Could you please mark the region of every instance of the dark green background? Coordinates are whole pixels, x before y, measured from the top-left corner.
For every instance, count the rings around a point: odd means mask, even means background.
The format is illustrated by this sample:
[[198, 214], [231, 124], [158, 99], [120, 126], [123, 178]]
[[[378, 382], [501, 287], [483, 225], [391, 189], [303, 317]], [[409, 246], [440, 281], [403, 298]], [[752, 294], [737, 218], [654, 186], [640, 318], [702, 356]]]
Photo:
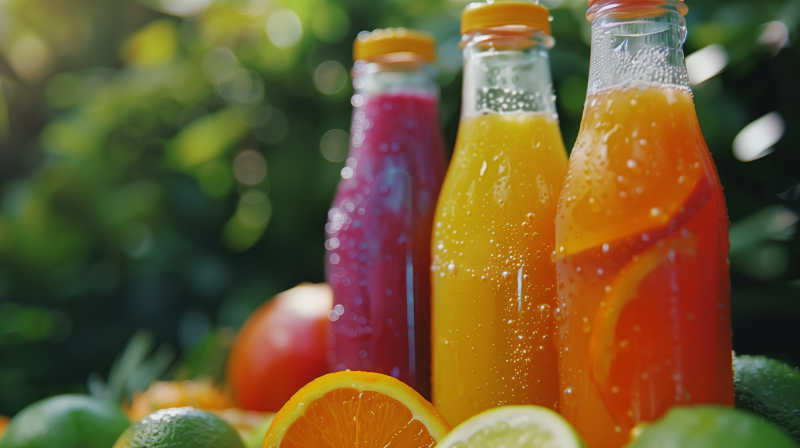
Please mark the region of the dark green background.
[[[321, 138], [330, 129], [349, 130], [351, 87], [341, 74], [350, 71], [352, 41], [359, 30], [402, 25], [424, 29], [438, 37], [442, 98], [441, 107], [448, 143], [452, 145], [457, 127], [461, 88], [458, 16], [464, 2], [441, 0], [324, 0], [214, 1], [197, 17], [165, 14], [170, 5], [203, 4], [199, 0], [9, 0], [0, 5], [0, 74], [4, 93], [0, 115], [0, 414], [12, 414], [40, 397], [62, 392], [87, 390], [87, 377], [93, 392], [122, 398], [154, 377], [191, 377], [203, 372], [219, 376], [222, 354], [232, 332], [253, 309], [273, 294], [303, 281], [323, 281], [323, 227], [342, 164], [322, 157]], [[726, 71], [694, 88], [699, 119], [725, 189], [731, 219], [734, 346], [738, 353], [763, 354], [800, 364], [800, 247], [794, 235], [800, 171], [800, 47], [791, 44], [798, 36], [800, 0], [689, 0], [687, 55], [711, 44], [723, 45], [731, 58]], [[552, 11], [556, 47], [551, 52], [558, 108], [567, 148], [575, 141], [586, 89], [589, 32], [584, 1], [570, 0]], [[737, 162], [731, 151], [733, 138], [748, 123], [775, 110], [786, 120], [786, 131], [773, 153], [752, 162]], [[276, 48], [265, 31], [269, 16], [282, 8], [292, 9], [302, 24], [302, 37], [295, 46]], [[256, 185], [247, 186], [234, 177], [231, 167], [242, 150], [255, 150], [266, 159], [267, 177]], [[762, 42], [765, 24], [780, 19], [790, 33], [786, 47]], [[135, 331], [145, 329], [117, 364], [107, 387], [103, 380]], [[342, 160], [341, 146], [326, 146], [329, 159]], [[208, 156], [192, 160], [180, 148]], [[147, 358], [152, 343], [162, 348]]]

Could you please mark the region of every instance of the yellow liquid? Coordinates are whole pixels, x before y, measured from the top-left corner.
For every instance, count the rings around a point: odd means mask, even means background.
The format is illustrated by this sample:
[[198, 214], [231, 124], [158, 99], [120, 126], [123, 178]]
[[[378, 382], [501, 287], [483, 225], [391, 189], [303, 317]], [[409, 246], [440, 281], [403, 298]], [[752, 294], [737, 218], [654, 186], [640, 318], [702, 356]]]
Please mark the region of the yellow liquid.
[[567, 159], [557, 119], [547, 114], [522, 112], [510, 114], [492, 114], [462, 118], [455, 150], [437, 205], [432, 239], [433, 403], [453, 426], [480, 412], [496, 406], [514, 404], [535, 404], [557, 409], [558, 387], [557, 353], [553, 343], [554, 320], [552, 311], [556, 302], [556, 273], [551, 257], [555, 242], [554, 219]]

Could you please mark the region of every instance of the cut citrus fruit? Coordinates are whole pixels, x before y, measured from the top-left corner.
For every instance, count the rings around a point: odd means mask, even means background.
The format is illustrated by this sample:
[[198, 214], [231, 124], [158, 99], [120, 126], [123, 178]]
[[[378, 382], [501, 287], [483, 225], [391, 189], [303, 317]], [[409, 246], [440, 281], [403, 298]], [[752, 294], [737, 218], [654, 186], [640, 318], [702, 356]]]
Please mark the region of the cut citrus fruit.
[[[680, 311], [675, 291], [654, 285], [665, 284], [681, 285], [681, 291], [689, 297], [697, 297], [686, 292], [692, 287], [691, 271], [697, 271], [696, 238], [690, 234], [674, 233], [638, 255], [621, 270], [607, 294], [605, 305], [599, 308], [592, 324], [590, 339], [589, 362], [591, 377], [607, 408], [616, 422], [623, 426], [632, 427], [636, 422], [656, 418], [668, 407], [666, 403], [674, 404], [676, 394], [680, 394], [680, 385], [673, 384], [680, 375], [679, 366], [671, 365], [669, 359], [681, 359], [672, 351], [681, 343], [680, 330], [668, 328], [672, 320], [669, 305]], [[641, 394], [643, 389], [652, 391], [649, 395]]]
[[418, 448], [433, 447], [450, 429], [446, 421], [433, 406], [414, 390], [397, 379], [376, 373], [345, 371], [322, 376], [303, 387], [290, 399], [276, 415], [264, 440], [263, 448], [290, 448], [299, 447], [332, 448], [357, 447]]
[[436, 448], [486, 448], [493, 447], [516, 448], [579, 448], [585, 446], [575, 429], [561, 416], [548, 408], [530, 405], [496, 407], [483, 412], [461, 423], [438, 444]]
[[627, 305], [645, 292], [640, 290], [645, 279], [652, 274], [663, 264], [669, 263], [674, 264], [677, 256], [693, 255], [694, 251], [696, 238], [690, 235], [683, 237], [677, 234], [673, 234], [636, 257], [623, 268], [610, 290], [611, 299], [606, 301], [606, 306], [599, 309], [593, 324], [593, 330], [590, 340], [590, 354], [593, 376], [597, 382], [604, 384], [608, 382], [611, 369], [611, 364], [615, 357], [617, 343], [615, 333], [620, 316]]
[[[624, 432], [637, 423], [657, 419], [671, 406], [704, 403], [733, 404], [732, 382], [724, 380], [730, 378], [731, 360], [730, 349], [721, 349], [719, 341], [729, 336], [729, 309], [724, 302], [727, 280], [722, 284], [715, 267], [720, 265], [719, 234], [715, 232], [716, 207], [711, 202], [685, 226], [632, 257], [605, 289], [605, 295], [591, 323], [584, 331], [591, 331], [589, 342], [589, 369], [592, 381], [597, 388], [608, 411]], [[704, 223], [714, 223], [713, 229]]]

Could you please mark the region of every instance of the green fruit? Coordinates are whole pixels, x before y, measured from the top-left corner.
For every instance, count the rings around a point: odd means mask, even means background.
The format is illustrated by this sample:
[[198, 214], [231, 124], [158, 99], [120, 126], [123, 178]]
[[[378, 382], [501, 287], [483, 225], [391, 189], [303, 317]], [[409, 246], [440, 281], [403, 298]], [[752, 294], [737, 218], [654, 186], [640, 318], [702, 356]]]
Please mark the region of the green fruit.
[[734, 361], [735, 374], [734, 379], [736, 403], [737, 408], [749, 410], [776, 424], [793, 437], [796, 441], [800, 442], [800, 372], [779, 361], [765, 357], [744, 355], [736, 357]]
[[116, 442], [113, 448], [244, 448], [243, 442], [237, 431], [222, 419], [210, 413], [190, 407], [184, 407], [161, 410], [151, 414], [129, 427]]
[[260, 448], [262, 445], [265, 438], [267, 432], [273, 420], [274, 420], [275, 414], [270, 414], [258, 427], [251, 432], [247, 438], [246, 445], [247, 448]]
[[520, 406], [505, 406], [487, 410], [465, 421], [455, 428], [436, 445], [437, 448], [493, 448], [497, 447], [512, 448], [584, 448], [584, 444], [574, 428], [562, 417], [554, 411], [540, 406], [524, 405]]
[[795, 448], [799, 447], [792, 439], [777, 427], [748, 412], [721, 406], [704, 405], [699, 406], [673, 407], [662, 419], [644, 427], [639, 436], [627, 448]]
[[130, 423], [123, 411], [115, 404], [85, 395], [70, 394], [51, 397], [29, 405], [14, 417], [0, 440], [0, 448], [109, 448]]

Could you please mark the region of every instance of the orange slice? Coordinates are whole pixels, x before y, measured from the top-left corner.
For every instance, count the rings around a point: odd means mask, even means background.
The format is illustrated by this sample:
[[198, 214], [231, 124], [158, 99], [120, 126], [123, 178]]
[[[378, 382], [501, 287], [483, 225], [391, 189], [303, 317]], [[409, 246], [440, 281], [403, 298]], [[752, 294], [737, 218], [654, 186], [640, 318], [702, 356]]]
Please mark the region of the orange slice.
[[[590, 338], [589, 363], [591, 376], [609, 410], [617, 422], [631, 424], [632, 416], [627, 414], [633, 378], [616, 378], [612, 371], [614, 364], [629, 376], [640, 376], [651, 357], [666, 355], [666, 347], [659, 345], [663, 336], [653, 335], [656, 326], [642, 324], [645, 328], [637, 329], [632, 341], [626, 338], [620, 339], [619, 326], [623, 311], [635, 302], [640, 305], [639, 310], [644, 310], [650, 319], [665, 320], [667, 316], [653, 314], [658, 312], [658, 303], [668, 301], [664, 294], [669, 294], [667, 285], [663, 284], [660, 288], [652, 288], [648, 281], [652, 277], [673, 276], [675, 283], [680, 283], [681, 272], [697, 270], [695, 249], [698, 239], [692, 234], [677, 232], [661, 240], [637, 256], [624, 267], [610, 289], [606, 305], [598, 310], [593, 322]], [[641, 346], [636, 342], [636, 337], [648, 340]]]
[[376, 373], [345, 371], [326, 375], [311, 382], [295, 394], [276, 415], [265, 437], [263, 448], [293, 448], [297, 447], [334, 448], [367, 447], [405, 448], [434, 447], [439, 440], [450, 431], [450, 427], [438, 411], [418, 393], [397, 379]]

